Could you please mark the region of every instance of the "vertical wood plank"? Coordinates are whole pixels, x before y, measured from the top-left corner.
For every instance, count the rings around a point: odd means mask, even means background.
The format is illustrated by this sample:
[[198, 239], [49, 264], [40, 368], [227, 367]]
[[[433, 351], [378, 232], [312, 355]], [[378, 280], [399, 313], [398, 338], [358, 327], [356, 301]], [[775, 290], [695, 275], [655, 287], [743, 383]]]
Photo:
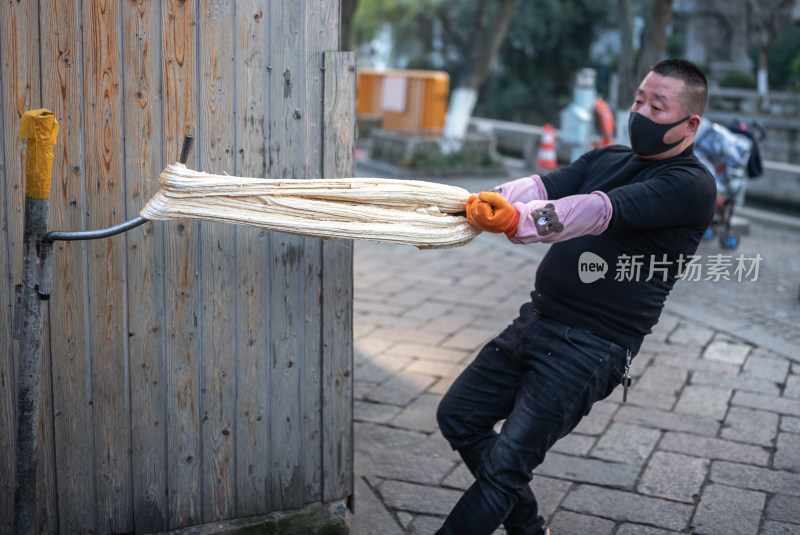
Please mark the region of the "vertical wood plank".
[[[234, 513], [234, 457], [233, 436], [235, 363], [233, 357], [237, 341], [234, 337], [236, 298], [235, 286], [236, 228], [232, 225], [204, 222], [202, 226], [201, 251], [202, 281], [201, 289], [202, 377], [202, 441], [203, 521], [208, 522], [231, 517]], [[200, 169], [217, 174], [233, 173], [233, 32], [233, 4], [231, 0], [200, 0], [200, 112], [199, 123], [203, 131], [199, 137]]]
[[[201, 458], [200, 423], [201, 354], [198, 327], [199, 304], [199, 225], [178, 219], [165, 224], [165, 297], [166, 351], [168, 390], [167, 398], [168, 426], [167, 447], [169, 528], [197, 524], [202, 521], [202, 503], [200, 475]], [[197, 16], [194, 2], [171, 0], [162, 4], [163, 76], [164, 157], [166, 162], [177, 161], [184, 134], [202, 135], [196, 130], [197, 102], [195, 35]], [[193, 150], [186, 165], [197, 169], [197, 150]]]
[[[168, 529], [166, 440], [167, 426], [167, 380], [165, 376], [164, 293], [164, 222], [150, 222], [126, 234], [126, 251], [128, 310], [128, 348], [130, 359], [132, 492], [136, 533], [149, 533]], [[162, 150], [161, 82], [161, 15], [159, 3], [137, 0], [123, 5], [123, 27], [125, 86], [124, 97], [125, 119], [126, 219], [133, 218], [158, 188], [156, 180], [164, 165]]]
[[3, 134], [6, 168], [6, 202], [8, 231], [8, 259], [11, 281], [21, 281], [22, 265], [22, 235], [24, 208], [24, 175], [26, 155], [26, 141], [17, 137], [20, 120], [25, 111], [41, 107], [41, 98], [38, 18], [39, 10], [37, 2], [4, 2], [1, 14], [2, 36], [2, 48], [4, 104]]
[[[97, 530], [102, 533], [128, 532], [133, 529], [130, 476], [131, 472], [129, 450], [130, 441], [128, 368], [126, 347], [127, 337], [124, 331], [124, 235], [87, 242], [89, 341], [91, 356], [92, 399], [97, 520]], [[89, 228], [105, 228], [124, 221], [124, 179], [122, 132], [123, 124], [122, 95], [122, 60], [120, 36], [121, 8], [118, 2], [91, 2], [83, 7], [83, 22], [84, 90], [86, 126], [86, 163], [87, 223]]]
[[[90, 459], [93, 446], [89, 376], [87, 372], [86, 273], [85, 244], [81, 242], [55, 242], [53, 251], [52, 292], [49, 308], [49, 323], [52, 360], [54, 431], [59, 527], [64, 532], [94, 528], [96, 522], [94, 464]], [[83, 100], [84, 65], [82, 55], [82, 20], [76, 2], [50, 0], [42, 5], [42, 59], [52, 77], [45, 79], [43, 91], [48, 106], [55, 112], [60, 123], [59, 137], [54, 151], [53, 184], [51, 192], [50, 227], [56, 229], [86, 229], [84, 214], [88, 211], [85, 195]]]
[[0, 44], [2, 84], [2, 130], [0, 142], [2, 146], [2, 171], [0, 192], [3, 196], [1, 214], [2, 235], [0, 246], [5, 253], [0, 266], [0, 330], [2, 358], [0, 358], [0, 467], [0, 531], [10, 531], [13, 511], [16, 394], [15, 387], [17, 343], [12, 341], [11, 331], [15, 298], [14, 285], [21, 281], [24, 186], [24, 174], [26, 154], [26, 140], [17, 137], [20, 118], [25, 111], [40, 106], [38, 27], [37, 20], [39, 12], [37, 3], [4, 2], [0, 8]]
[[[303, 373], [303, 398], [302, 402], [303, 420], [303, 456], [301, 460], [304, 480], [304, 503], [318, 502], [322, 500], [322, 413], [321, 379], [322, 365], [322, 324], [321, 320], [322, 290], [322, 239], [306, 238], [304, 256], [304, 323], [303, 332], [304, 350]], [[321, 160], [317, 166], [305, 168], [315, 174], [321, 173]]]
[[303, 431], [302, 404], [303, 334], [302, 329], [304, 305], [303, 285], [304, 277], [303, 264], [304, 244], [301, 238], [285, 234], [275, 233], [271, 239], [271, 250], [272, 260], [270, 274], [270, 342], [271, 346], [270, 395], [271, 484], [270, 495], [271, 510], [280, 510], [300, 507], [304, 500], [302, 465], [303, 453], [302, 449]]
[[12, 341], [11, 331], [13, 315], [14, 285], [21, 281], [24, 178], [26, 141], [16, 136], [22, 114], [40, 103], [38, 31], [38, 5], [34, 3], [3, 2], [0, 8], [0, 73], [2, 77], [2, 130], [0, 142], [2, 146], [2, 175], [0, 179], [3, 206], [0, 213], [2, 228], [1, 248], [6, 252], [0, 266], [0, 297], [2, 309], [0, 320], [1, 350], [3, 357], [0, 361], [0, 478], [0, 531], [10, 531], [13, 507], [14, 485], [15, 405], [16, 343]]
[[[269, 262], [270, 232], [240, 225], [236, 230], [237, 261], [236, 266], [236, 330], [235, 334], [236, 386], [236, 508], [238, 517], [267, 513], [267, 492], [269, 477], [269, 334]], [[236, 86], [236, 174], [241, 176], [265, 177], [267, 172], [268, 107], [267, 102], [268, 59], [269, 9], [262, 1], [237, 2], [236, 10], [235, 33], [238, 39], [235, 68]]]
[[[14, 488], [14, 455], [15, 433], [14, 419], [15, 409], [15, 362], [13, 349], [17, 342], [12, 342], [12, 328], [15, 298], [12, 284], [9, 275], [8, 255], [0, 261], [0, 299], [4, 305], [0, 306], [0, 377], [0, 531], [9, 532], [11, 528]], [[0, 247], [8, 251], [6, 195], [0, 203]], [[4, 194], [6, 167], [3, 162], [0, 172], [2, 183], [0, 183], [0, 194]]]
[[[275, 232], [271, 238], [270, 311], [271, 374], [270, 379], [270, 450], [271, 460], [270, 503], [273, 510], [289, 509], [302, 506], [304, 501], [303, 450], [303, 401], [302, 386], [304, 347], [304, 238]], [[303, 27], [305, 1], [287, 2], [273, 2], [270, 20], [272, 28], [281, 28], [285, 30], [270, 32], [270, 62], [272, 69], [270, 80], [270, 139], [269, 144], [272, 178], [304, 178], [304, 140], [305, 86], [304, 82], [305, 62], [303, 47], [304, 32], [290, 29]]]
[[[304, 265], [304, 325], [303, 398], [302, 402], [303, 418], [303, 456], [301, 460], [304, 480], [304, 503], [318, 502], [322, 500], [322, 414], [321, 406], [322, 336], [321, 308], [322, 302], [322, 239], [305, 238]], [[321, 164], [315, 168], [306, 167], [310, 170], [321, 172]]]
[[[323, 456], [324, 500], [328, 501], [353, 495], [353, 424], [352, 420], [353, 356], [352, 308], [353, 292], [352, 266], [353, 252], [351, 240], [344, 243], [327, 241], [323, 244], [323, 294], [322, 317], [323, 326], [322, 387], [323, 429], [324, 443]], [[325, 56], [324, 145], [323, 173], [327, 177], [352, 177], [354, 170], [355, 94], [356, 73], [355, 54], [327, 52]]]
[[[42, 372], [40, 396], [39, 402], [40, 408], [38, 431], [37, 473], [36, 484], [37, 509], [36, 513], [35, 532], [42, 535], [51, 534], [55, 535], [59, 533], [55, 452], [53, 417], [52, 378], [52, 357], [49, 322], [44, 320], [42, 338]], [[43, 301], [41, 311], [43, 319], [49, 317], [49, 301]]]
[[[0, 531], [9, 532], [11, 528], [14, 490], [14, 455], [15, 433], [14, 425], [15, 403], [15, 368], [13, 354], [13, 349], [16, 344], [12, 339], [13, 305], [15, 301], [13, 286], [9, 277], [8, 255], [0, 263], [0, 300], [8, 304], [0, 307], [0, 361]], [[7, 238], [6, 196], [0, 204], [0, 247], [8, 251]], [[6, 167], [3, 163], [1, 172], [4, 178]], [[5, 183], [1, 183], [0, 193], [4, 192]]]
[[[322, 501], [322, 462], [323, 436], [321, 375], [322, 371], [322, 297], [323, 239], [306, 239], [305, 317], [304, 416], [304, 478], [305, 502]], [[307, 178], [321, 178], [322, 174], [323, 80], [323, 52], [337, 48], [338, 42], [339, 2], [335, 0], [306, 3], [304, 35], [305, 35], [306, 67], [304, 75], [306, 83], [304, 124], [306, 141], [304, 169]]]
[[[56, 484], [65, 481], [67, 492], [71, 492], [73, 469], [78, 468], [85, 480], [80, 484], [92, 496], [91, 470], [87, 470], [86, 462], [79, 469], [76, 460], [66, 457], [74, 456], [82, 444], [90, 444], [91, 437], [75, 437], [76, 451], [68, 447], [69, 455], [58, 444], [71, 444], [76, 429], [64, 421], [64, 409], [77, 416], [78, 422], [89, 426], [88, 406], [86, 402], [85, 361], [86, 348], [84, 316], [81, 312], [85, 290], [83, 283], [83, 248], [80, 243], [64, 247], [57, 243], [53, 257], [53, 279], [56, 298], [42, 307], [49, 321], [45, 322], [43, 364], [50, 363], [44, 368], [43, 387], [50, 389], [41, 404], [43, 420], [39, 431], [45, 433], [43, 450], [51, 457], [53, 475], [41, 483], [39, 495], [44, 497], [50, 492], [53, 509], [62, 504], [56, 499], [61, 487]], [[40, 26], [41, 30], [42, 98], [44, 107], [53, 110], [60, 123], [59, 136], [55, 147], [50, 205], [50, 229], [81, 228], [83, 207], [82, 184], [83, 179], [82, 150], [82, 81], [81, 74], [79, 16], [73, 1], [55, 2], [41, 2]], [[70, 391], [71, 384], [52, 384], [52, 377], [81, 376], [79, 395]], [[59, 529], [59, 515], [54, 509], [46, 532], [57, 533]], [[74, 319], [76, 312], [79, 317], [76, 334]], [[64, 278], [75, 284], [73, 289]], [[68, 497], [65, 506], [72, 507]]]

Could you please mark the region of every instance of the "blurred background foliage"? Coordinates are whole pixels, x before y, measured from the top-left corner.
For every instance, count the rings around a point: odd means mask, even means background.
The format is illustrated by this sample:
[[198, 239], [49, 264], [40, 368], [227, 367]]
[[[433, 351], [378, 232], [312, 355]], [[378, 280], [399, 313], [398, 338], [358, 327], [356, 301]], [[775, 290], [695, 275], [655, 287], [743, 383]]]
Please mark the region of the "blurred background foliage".
[[[607, 99], [611, 91], [610, 82], [618, 68], [619, 52], [598, 55], [596, 48], [603, 39], [608, 39], [609, 30], [619, 26], [620, 0], [525, 0], [517, 2], [503, 43], [492, 63], [489, 74], [480, 91], [474, 115], [535, 124], [556, 121], [558, 113], [570, 101], [576, 70], [585, 67], [597, 69], [599, 94]], [[457, 85], [460, 77], [469, 70], [470, 51], [478, 34], [477, 20], [489, 18], [498, 3], [484, 0], [343, 0], [343, 14], [350, 5], [353, 13], [352, 20], [342, 25], [348, 33], [345, 43], [359, 54], [359, 65], [370, 64], [391, 68], [428, 69], [444, 70], [451, 75], [451, 88]], [[770, 91], [800, 91], [800, 23], [786, 25], [777, 31], [768, 53]], [[723, 87], [756, 88], [757, 47], [752, 45], [753, 70], [725, 73], [713, 82]], [[683, 56], [686, 46], [685, 36], [671, 31], [666, 39], [666, 56]], [[637, 19], [646, 21], [656, 0], [631, 0]], [[633, 66], [641, 44], [634, 43]]]
[[800, 92], [800, 24], [796, 23], [785, 27], [779, 32], [777, 37], [770, 49], [768, 57], [768, 64], [771, 87], [777, 90], [782, 90]]
[[513, 121], [538, 124], [556, 121], [557, 113], [572, 101], [572, 88], [576, 71], [584, 67], [592, 67], [598, 70], [598, 85], [601, 93], [607, 91], [607, 82], [612, 67], [591, 61], [589, 51], [595, 35], [594, 30], [598, 23], [608, 23], [616, 6], [613, 0], [567, 0], [563, 1], [535, 0], [518, 3], [505, 43], [498, 54], [497, 67], [487, 80], [476, 107], [475, 115], [500, 118]]

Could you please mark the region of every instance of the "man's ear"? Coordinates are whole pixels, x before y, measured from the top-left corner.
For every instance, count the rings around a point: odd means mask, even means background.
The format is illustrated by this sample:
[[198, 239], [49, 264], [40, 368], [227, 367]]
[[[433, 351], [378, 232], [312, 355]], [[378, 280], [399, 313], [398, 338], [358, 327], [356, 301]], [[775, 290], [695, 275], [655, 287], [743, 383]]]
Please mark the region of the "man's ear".
[[685, 137], [698, 133], [697, 132], [701, 122], [701, 117], [697, 115], [693, 115], [688, 119], [685, 133]]

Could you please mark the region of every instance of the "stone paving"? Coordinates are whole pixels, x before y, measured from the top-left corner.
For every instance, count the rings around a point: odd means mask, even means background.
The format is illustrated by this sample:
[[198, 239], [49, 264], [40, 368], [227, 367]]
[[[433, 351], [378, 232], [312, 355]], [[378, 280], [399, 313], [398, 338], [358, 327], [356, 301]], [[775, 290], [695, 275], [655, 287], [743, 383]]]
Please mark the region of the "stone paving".
[[[555, 535], [666, 535], [674, 533], [800, 535], [800, 350], [797, 346], [800, 312], [797, 246], [800, 231], [758, 228], [743, 240], [742, 251], [759, 250], [774, 263], [764, 261], [761, 282], [714, 285], [713, 281], [680, 282], [654, 331], [645, 342], [631, 369], [635, 381], [624, 404], [620, 388], [594, 408], [573, 433], [558, 442], [535, 472], [532, 486]], [[433, 534], [471, 481], [471, 475], [438, 431], [434, 413], [443, 393], [484, 343], [508, 324], [530, 292], [535, 270], [547, 246], [515, 246], [498, 236], [483, 234], [461, 249], [419, 251], [411, 247], [355, 242], [354, 300], [355, 376], [355, 510], [350, 527], [353, 535]], [[714, 244], [703, 244], [701, 253], [713, 254]]]

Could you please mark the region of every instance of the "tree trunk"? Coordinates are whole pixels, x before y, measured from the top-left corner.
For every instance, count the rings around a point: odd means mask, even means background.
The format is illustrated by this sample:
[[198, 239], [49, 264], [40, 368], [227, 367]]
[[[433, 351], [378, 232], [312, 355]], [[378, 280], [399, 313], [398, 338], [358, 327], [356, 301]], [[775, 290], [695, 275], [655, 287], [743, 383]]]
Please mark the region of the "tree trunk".
[[770, 47], [762, 43], [759, 47], [759, 62], [757, 74], [757, 81], [758, 103], [761, 111], [766, 111], [769, 107], [769, 95], [768, 72], [768, 48]]
[[618, 69], [618, 89], [616, 102], [611, 103], [618, 109], [622, 109], [630, 106], [631, 97], [635, 90], [632, 79], [633, 65], [633, 39], [635, 19], [635, 13], [633, 7], [633, 0], [618, 0], [620, 41], [620, 51]]
[[469, 60], [466, 70], [460, 78], [457, 87], [467, 87], [478, 91], [483, 84], [488, 74], [492, 62], [496, 56], [505, 38], [517, 0], [501, 0], [492, 20], [487, 23], [486, 19], [489, 0], [481, 0], [479, 32], [469, 53]]
[[468, 57], [467, 68], [459, 78], [450, 100], [444, 131], [444, 137], [455, 141], [455, 145], [449, 144], [451, 149], [457, 149], [458, 141], [466, 135], [469, 120], [477, 100], [477, 96], [488, 75], [489, 69], [501, 46], [507, 32], [517, 0], [501, 0], [490, 22], [486, 23], [486, 15], [491, 4], [496, 3], [488, 0], [481, 0], [479, 7], [478, 27]]
[[340, 44], [339, 49], [342, 51], [346, 51], [350, 50], [351, 37], [350, 34], [353, 20], [358, 4], [358, 0], [341, 0], [340, 23]]
[[666, 46], [666, 30], [672, 19], [672, 0], [656, 0], [654, 4], [650, 17], [646, 23], [642, 36], [638, 61], [637, 63], [635, 84], [638, 84], [655, 64], [662, 59]]
[[759, 105], [762, 111], [766, 111], [769, 106], [768, 61], [768, 52], [776, 37], [785, 26], [792, 23], [792, 14], [796, 0], [748, 0], [746, 4], [747, 16], [751, 29], [750, 42], [758, 47], [759, 55], [757, 78], [757, 87], [759, 98]]

